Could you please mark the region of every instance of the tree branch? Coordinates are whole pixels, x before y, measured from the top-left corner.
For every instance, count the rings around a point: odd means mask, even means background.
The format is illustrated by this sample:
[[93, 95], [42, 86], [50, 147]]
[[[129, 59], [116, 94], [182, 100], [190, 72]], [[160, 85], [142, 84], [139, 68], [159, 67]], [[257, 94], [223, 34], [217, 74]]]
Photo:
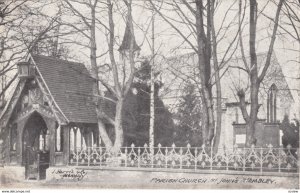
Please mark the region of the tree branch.
[[276, 37], [276, 34], [278, 26], [279, 17], [280, 11], [282, 7], [284, 0], [280, 0], [276, 13], [275, 22], [272, 35], [271, 37], [271, 41], [269, 47], [265, 64], [261, 73], [258, 78], [259, 84], [263, 80], [266, 74], [266, 72], [268, 68], [269, 67], [271, 62], [271, 58], [275, 41]]

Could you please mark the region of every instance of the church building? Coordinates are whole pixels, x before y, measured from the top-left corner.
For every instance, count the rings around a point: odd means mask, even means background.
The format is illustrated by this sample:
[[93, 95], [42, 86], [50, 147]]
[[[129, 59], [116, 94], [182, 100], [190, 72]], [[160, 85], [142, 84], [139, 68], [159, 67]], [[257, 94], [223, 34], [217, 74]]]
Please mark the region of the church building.
[[12, 166], [25, 174], [26, 179], [41, 179], [45, 178], [47, 168], [53, 166], [59, 166], [68, 165], [70, 152], [75, 149], [85, 146], [99, 145], [97, 123], [97, 117], [93, 103], [92, 88], [94, 81], [90, 76], [86, 67], [82, 64], [39, 55], [30, 55], [26, 61], [18, 63], [18, 70], [19, 76], [14, 90], [1, 114], [0, 121], [0, 126], [2, 145], [1, 153], [6, 166]]

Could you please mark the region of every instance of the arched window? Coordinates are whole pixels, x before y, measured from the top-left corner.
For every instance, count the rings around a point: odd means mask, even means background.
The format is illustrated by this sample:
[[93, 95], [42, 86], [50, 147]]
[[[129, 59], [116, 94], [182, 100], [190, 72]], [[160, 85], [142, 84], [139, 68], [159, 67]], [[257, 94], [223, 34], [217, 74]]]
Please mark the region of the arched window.
[[77, 138], [79, 143], [78, 143], [77, 147], [81, 149], [86, 149], [87, 145], [87, 144], [83, 135], [84, 133], [83, 129], [81, 127], [80, 129], [79, 127], [78, 131], [77, 135], [78, 134]]
[[70, 131], [70, 151], [74, 151], [75, 149], [74, 150], [75, 146], [74, 144], [75, 142], [74, 143], [75, 136], [74, 138], [75, 134], [74, 128], [71, 128]]
[[49, 131], [44, 129], [42, 129], [40, 130], [39, 139], [39, 150], [44, 151], [48, 151], [49, 149]]
[[63, 133], [60, 125], [59, 124], [55, 131], [55, 137], [56, 135], [55, 140], [56, 153], [57, 152], [61, 152], [63, 151], [62, 147], [63, 139]]
[[277, 120], [276, 116], [276, 112], [277, 108], [276, 109], [277, 96], [277, 92], [278, 90], [275, 84], [272, 84], [268, 92], [267, 103], [267, 122], [272, 123], [276, 122]]
[[82, 145], [82, 137], [81, 132], [79, 128], [76, 128], [76, 133], [75, 140], [76, 144], [75, 142], [75, 148], [77, 149], [81, 149]]
[[70, 131], [70, 150], [72, 151], [76, 150], [85, 149], [86, 147], [86, 143], [83, 137], [80, 129], [76, 127], [73, 127]]
[[10, 133], [11, 131], [10, 136], [10, 150], [12, 151], [16, 151], [17, 137], [17, 124], [13, 124], [12, 126], [11, 124]]

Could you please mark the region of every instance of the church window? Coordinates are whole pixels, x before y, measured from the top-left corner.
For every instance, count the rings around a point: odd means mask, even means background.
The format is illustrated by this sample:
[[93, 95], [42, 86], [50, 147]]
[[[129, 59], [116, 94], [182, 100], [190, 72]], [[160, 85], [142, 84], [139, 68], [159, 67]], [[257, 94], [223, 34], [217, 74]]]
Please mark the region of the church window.
[[60, 125], [59, 124], [55, 131], [55, 142], [56, 152], [60, 152], [64, 151], [62, 149], [62, 147], [63, 133]]
[[11, 133], [10, 138], [10, 147], [11, 151], [16, 151], [17, 135], [17, 125], [15, 124], [13, 124], [10, 130]]
[[40, 132], [39, 139], [39, 150], [42, 151], [48, 151], [49, 149], [49, 131], [47, 130], [43, 130], [43, 128]]
[[267, 122], [272, 123], [276, 122], [277, 120], [276, 113], [277, 115], [277, 109], [276, 105], [277, 101], [277, 92], [278, 90], [275, 84], [272, 84], [268, 92], [267, 103]]
[[43, 151], [45, 146], [45, 136], [43, 131], [41, 131], [39, 137], [39, 150]]
[[86, 148], [85, 140], [84, 139], [80, 129], [76, 127], [73, 127], [70, 132], [70, 147], [71, 151], [77, 150], [78, 152], [78, 150]]

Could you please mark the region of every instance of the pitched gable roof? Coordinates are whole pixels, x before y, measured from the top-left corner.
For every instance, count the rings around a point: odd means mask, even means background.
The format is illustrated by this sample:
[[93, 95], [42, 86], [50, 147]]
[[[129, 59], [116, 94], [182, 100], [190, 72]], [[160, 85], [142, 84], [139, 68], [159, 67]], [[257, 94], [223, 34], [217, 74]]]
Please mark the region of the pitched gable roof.
[[[199, 70], [197, 66], [198, 59], [197, 54], [193, 53], [188, 53], [183, 55], [167, 58], [163, 64], [170, 73], [163, 74], [163, 80], [165, 88], [168, 92], [165, 96], [165, 103], [171, 105], [176, 109], [176, 103], [180, 102], [178, 99], [182, 96], [183, 92], [182, 91], [186, 83], [187, 77], [192, 76], [197, 77], [195, 78], [198, 82], [197, 75]], [[240, 67], [244, 68], [243, 60], [239, 57], [235, 58], [232, 58], [224, 68], [219, 72], [222, 76], [221, 81], [222, 96], [224, 100], [224, 103], [236, 103], [236, 105], [239, 100], [236, 94], [238, 88], [245, 88], [249, 86], [249, 80], [248, 76], [245, 71], [236, 67]], [[263, 83], [261, 84], [259, 96], [260, 103], [266, 102], [266, 96], [269, 89], [272, 84], [275, 83], [279, 90], [278, 95], [281, 99], [281, 104], [288, 106], [294, 101], [290, 90], [284, 75], [281, 67], [277, 60], [274, 51], [271, 60], [271, 64], [264, 79]], [[258, 53], [257, 56], [258, 69], [260, 73], [264, 63], [266, 59], [266, 53]], [[245, 60], [251, 60], [248, 56]], [[180, 69], [180, 72], [177, 72], [177, 69]], [[245, 96], [249, 97], [249, 93]], [[227, 71], [227, 66], [230, 66]], [[246, 91], [249, 92], [249, 89]], [[246, 98], [248, 101], [250, 100]]]
[[[267, 95], [271, 85], [275, 84], [281, 92], [278, 93], [281, 98], [285, 98], [285, 101], [282, 103], [286, 103], [293, 100], [290, 90], [282, 70], [282, 68], [279, 64], [274, 51], [271, 57], [271, 64], [268, 69], [266, 74], [260, 86], [259, 99], [261, 104], [266, 101]], [[235, 89], [241, 88], [245, 88], [249, 87], [250, 81], [247, 74], [244, 70], [239, 70], [241, 69], [233, 67], [244, 67], [243, 63], [242, 58], [236, 58], [229, 61], [228, 65], [232, 67], [225, 73], [221, 80], [222, 88], [222, 92], [229, 102], [235, 102], [239, 101], [236, 95], [237, 90]], [[266, 53], [257, 53], [257, 61], [259, 74], [260, 74], [264, 66], [266, 59]], [[249, 65], [250, 61], [250, 57], [246, 58]], [[249, 88], [246, 92], [250, 92]]]
[[37, 55], [32, 55], [32, 58], [37, 68], [49, 90], [52, 96], [62, 112], [68, 120], [69, 122], [84, 123], [97, 123], [97, 118], [94, 105], [92, 99], [92, 87], [94, 80], [90, 76], [88, 71], [83, 64], [54, 58], [45, 56]]

